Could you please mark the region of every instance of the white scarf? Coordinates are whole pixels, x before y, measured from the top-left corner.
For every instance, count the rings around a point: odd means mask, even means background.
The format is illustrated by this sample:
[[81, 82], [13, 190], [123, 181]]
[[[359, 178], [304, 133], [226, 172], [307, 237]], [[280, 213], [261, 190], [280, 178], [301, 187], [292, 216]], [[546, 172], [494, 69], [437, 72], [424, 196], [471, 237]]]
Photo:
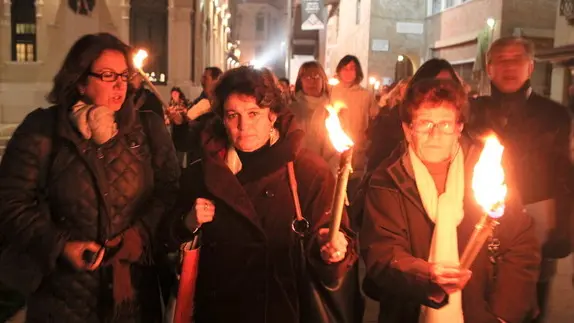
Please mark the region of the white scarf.
[[[413, 149], [409, 146], [409, 155], [413, 168], [417, 187], [424, 207], [429, 217], [435, 224], [428, 261], [432, 263], [440, 262], [445, 263], [459, 263], [457, 228], [464, 215], [463, 207], [464, 189], [464, 158], [462, 152], [459, 148], [448, 170], [445, 192], [439, 196], [433, 179], [423, 162], [417, 157]], [[419, 323], [464, 323], [462, 307], [461, 291], [449, 295], [449, 303], [438, 310], [422, 306]]]

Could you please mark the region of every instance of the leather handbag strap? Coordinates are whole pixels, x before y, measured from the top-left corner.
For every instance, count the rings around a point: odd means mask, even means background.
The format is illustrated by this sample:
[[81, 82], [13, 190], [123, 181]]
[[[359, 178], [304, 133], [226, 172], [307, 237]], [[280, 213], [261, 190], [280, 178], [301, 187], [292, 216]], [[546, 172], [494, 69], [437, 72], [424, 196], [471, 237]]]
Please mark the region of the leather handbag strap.
[[292, 196], [296, 210], [296, 218], [299, 222], [300, 221], [304, 220], [301, 209], [300, 202], [298, 194], [298, 190], [297, 183], [294, 170], [294, 164], [291, 160], [287, 165], [288, 171], [288, 176], [291, 192], [292, 192]]
[[309, 228], [309, 222], [303, 217], [301, 209], [296, 178], [294, 169], [294, 165], [293, 161], [289, 161], [287, 165], [289, 183], [296, 212], [296, 216], [292, 224], [292, 230], [301, 236], [304, 236], [307, 232]]

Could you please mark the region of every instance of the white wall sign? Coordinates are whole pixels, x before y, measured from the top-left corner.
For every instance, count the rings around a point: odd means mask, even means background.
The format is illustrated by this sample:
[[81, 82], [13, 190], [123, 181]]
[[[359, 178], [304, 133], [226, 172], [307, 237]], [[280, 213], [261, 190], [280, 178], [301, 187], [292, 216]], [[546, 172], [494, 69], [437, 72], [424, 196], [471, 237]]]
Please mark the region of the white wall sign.
[[372, 42], [372, 46], [371, 50], [374, 51], [389, 51], [389, 40], [383, 39], [373, 39]]
[[408, 34], [423, 34], [424, 28], [423, 24], [421, 23], [400, 22], [396, 22], [396, 31], [397, 33]]

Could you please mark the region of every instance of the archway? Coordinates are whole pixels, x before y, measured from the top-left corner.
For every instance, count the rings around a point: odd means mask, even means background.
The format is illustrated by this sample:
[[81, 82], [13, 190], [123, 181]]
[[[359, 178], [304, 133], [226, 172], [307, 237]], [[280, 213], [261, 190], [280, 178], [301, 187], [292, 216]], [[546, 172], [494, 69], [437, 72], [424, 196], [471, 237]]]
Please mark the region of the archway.
[[406, 55], [401, 54], [397, 56], [397, 60], [395, 64], [395, 76], [394, 80], [397, 82], [412, 76], [414, 73], [414, 65], [411, 59]]

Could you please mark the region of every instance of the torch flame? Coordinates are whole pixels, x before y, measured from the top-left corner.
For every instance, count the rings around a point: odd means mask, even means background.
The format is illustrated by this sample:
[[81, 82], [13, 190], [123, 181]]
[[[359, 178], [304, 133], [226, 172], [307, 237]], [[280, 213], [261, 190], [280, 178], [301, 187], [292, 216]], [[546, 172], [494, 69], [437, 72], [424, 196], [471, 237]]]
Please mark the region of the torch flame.
[[331, 86], [335, 86], [339, 84], [340, 83], [338, 79], [336, 78], [331, 78], [328, 80], [328, 84]]
[[137, 53], [134, 55], [133, 59], [133, 63], [136, 68], [141, 69], [142, 69], [143, 65], [143, 61], [148, 57], [148, 52], [142, 49], [139, 49]]
[[501, 217], [504, 212], [506, 193], [507, 195], [507, 187], [505, 183], [505, 176], [501, 161], [504, 148], [495, 136], [491, 134], [486, 140], [483, 150], [477, 163], [474, 168], [472, 186], [477, 203], [481, 206], [488, 215], [494, 218]]
[[350, 137], [345, 133], [339, 120], [338, 113], [342, 107], [339, 103], [334, 105], [329, 105], [325, 108], [328, 110], [329, 114], [325, 122], [328, 133], [331, 141], [336, 150], [341, 153], [347, 150], [352, 147], [354, 143]]

